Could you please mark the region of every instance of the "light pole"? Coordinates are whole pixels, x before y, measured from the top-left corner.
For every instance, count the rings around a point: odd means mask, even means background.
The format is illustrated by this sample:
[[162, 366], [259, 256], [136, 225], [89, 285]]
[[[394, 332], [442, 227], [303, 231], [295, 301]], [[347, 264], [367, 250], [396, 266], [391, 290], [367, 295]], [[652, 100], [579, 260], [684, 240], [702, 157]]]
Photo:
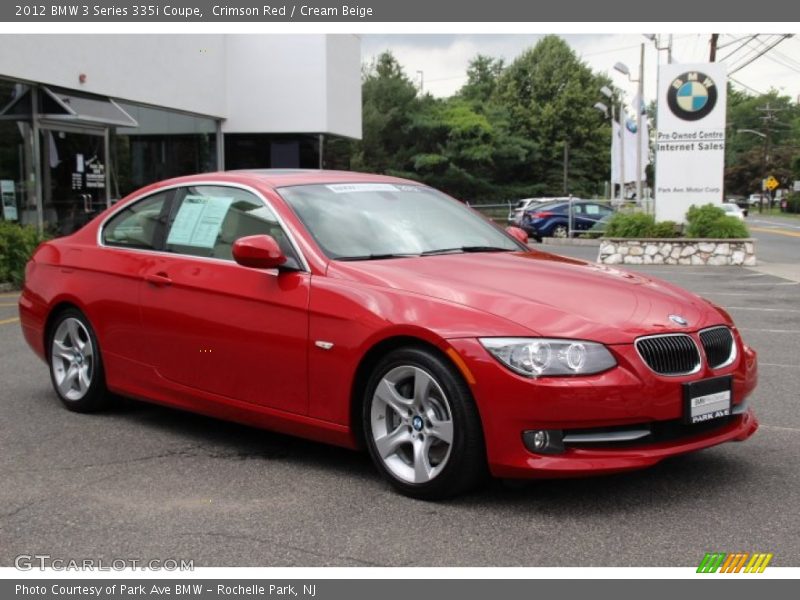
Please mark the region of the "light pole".
[[595, 109], [602, 113], [612, 124], [612, 143], [610, 151], [610, 166], [608, 194], [609, 200], [613, 200], [614, 196], [613, 169], [612, 162], [613, 164], [613, 125], [614, 121], [613, 110], [613, 103], [610, 109], [604, 102], [596, 102], [593, 107]]
[[630, 73], [630, 69], [624, 64], [619, 62], [614, 65], [614, 69], [627, 76], [630, 81], [638, 84], [636, 106], [634, 107], [636, 111], [636, 121], [637, 125], [636, 140], [637, 145], [636, 150], [636, 196], [638, 204], [643, 205], [642, 192], [641, 177], [642, 165], [642, 114], [643, 92], [644, 64], [644, 42], [640, 47], [640, 52], [639, 73], [638, 78], [633, 78]]

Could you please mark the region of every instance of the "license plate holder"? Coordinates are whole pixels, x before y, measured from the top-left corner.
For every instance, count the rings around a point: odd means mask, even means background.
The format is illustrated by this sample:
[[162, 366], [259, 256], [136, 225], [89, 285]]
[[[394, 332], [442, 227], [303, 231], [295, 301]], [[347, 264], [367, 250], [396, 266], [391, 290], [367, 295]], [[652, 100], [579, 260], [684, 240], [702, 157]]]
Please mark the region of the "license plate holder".
[[722, 376], [683, 384], [684, 410], [684, 422], [688, 424], [697, 424], [730, 416], [733, 403], [732, 376]]

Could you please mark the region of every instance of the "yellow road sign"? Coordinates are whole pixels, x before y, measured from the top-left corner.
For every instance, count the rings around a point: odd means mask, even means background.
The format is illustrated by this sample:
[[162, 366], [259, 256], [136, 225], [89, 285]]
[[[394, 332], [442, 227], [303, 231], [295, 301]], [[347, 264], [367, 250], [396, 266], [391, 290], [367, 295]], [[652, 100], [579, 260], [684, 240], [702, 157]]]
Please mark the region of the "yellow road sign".
[[773, 190], [780, 186], [778, 181], [775, 177], [770, 175], [766, 180], [766, 184], [767, 189], [772, 190]]

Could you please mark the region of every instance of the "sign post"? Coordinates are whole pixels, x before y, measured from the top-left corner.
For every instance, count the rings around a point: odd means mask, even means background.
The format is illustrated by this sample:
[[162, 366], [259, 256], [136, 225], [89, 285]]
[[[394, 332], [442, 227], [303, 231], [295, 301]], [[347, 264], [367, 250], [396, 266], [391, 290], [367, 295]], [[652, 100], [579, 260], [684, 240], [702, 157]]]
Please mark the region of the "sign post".
[[691, 205], [721, 204], [723, 200], [723, 188], [727, 87], [725, 66], [718, 63], [700, 64], [666, 64], [659, 67], [656, 149], [656, 186], [655, 203], [657, 220], [685, 221], [685, 214]]

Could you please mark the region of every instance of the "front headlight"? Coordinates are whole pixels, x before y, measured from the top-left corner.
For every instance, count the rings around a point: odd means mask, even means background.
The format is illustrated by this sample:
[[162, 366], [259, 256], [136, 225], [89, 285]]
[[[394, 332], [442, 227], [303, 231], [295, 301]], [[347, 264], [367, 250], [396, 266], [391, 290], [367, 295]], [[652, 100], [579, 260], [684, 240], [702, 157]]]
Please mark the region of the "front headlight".
[[578, 340], [535, 338], [480, 338], [480, 343], [498, 360], [513, 371], [528, 377], [578, 375], [584, 375], [602, 372], [616, 365], [616, 361], [612, 355], [602, 344]]

